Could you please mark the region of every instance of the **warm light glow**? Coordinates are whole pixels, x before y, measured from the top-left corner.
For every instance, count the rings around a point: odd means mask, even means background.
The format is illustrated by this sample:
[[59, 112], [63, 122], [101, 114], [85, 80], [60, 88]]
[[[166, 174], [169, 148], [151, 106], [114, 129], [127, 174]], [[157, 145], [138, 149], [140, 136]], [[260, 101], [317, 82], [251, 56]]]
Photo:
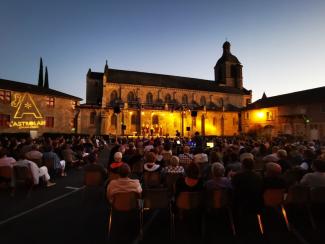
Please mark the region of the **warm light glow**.
[[264, 117], [264, 113], [262, 111], [258, 111], [260, 112], [257, 112], [257, 117], [261, 119]]
[[141, 115], [145, 115], [145, 112], [141, 112]]
[[128, 113], [131, 115], [134, 113], [132, 111]]

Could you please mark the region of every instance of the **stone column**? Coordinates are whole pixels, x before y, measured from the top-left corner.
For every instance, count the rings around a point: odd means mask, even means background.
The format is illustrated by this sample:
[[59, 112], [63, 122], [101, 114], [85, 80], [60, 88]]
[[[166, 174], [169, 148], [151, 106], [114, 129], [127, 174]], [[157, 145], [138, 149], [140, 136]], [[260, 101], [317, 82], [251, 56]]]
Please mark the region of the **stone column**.
[[107, 112], [105, 111], [101, 111], [100, 116], [101, 120], [100, 127], [100, 134], [102, 135], [107, 134], [108, 123], [108, 119], [109, 117]]

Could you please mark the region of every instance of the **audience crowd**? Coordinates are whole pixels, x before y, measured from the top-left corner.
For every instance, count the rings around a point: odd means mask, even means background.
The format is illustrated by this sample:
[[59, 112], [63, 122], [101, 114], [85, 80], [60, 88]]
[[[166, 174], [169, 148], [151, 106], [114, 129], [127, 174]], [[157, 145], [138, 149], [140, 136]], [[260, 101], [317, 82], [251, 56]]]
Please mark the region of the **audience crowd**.
[[[69, 177], [69, 171], [73, 168], [83, 169], [85, 171], [100, 171], [104, 183], [108, 198], [112, 199], [117, 192], [134, 192], [140, 194], [147, 185], [145, 181], [155, 174], [157, 183], [155, 187], [161, 187], [165, 185], [167, 175], [177, 175], [174, 182], [173, 191], [175, 199], [182, 192], [205, 192], [223, 189], [230, 190], [233, 195], [234, 204], [249, 209], [258, 209], [262, 204], [262, 195], [265, 190], [271, 188], [283, 188], [288, 189], [291, 185], [299, 184], [311, 187], [325, 187], [325, 145], [318, 141], [290, 141], [285, 138], [275, 138], [271, 140], [240, 137], [225, 138], [217, 137], [213, 138], [213, 147], [208, 149], [205, 145], [205, 139], [196, 133], [194, 137], [189, 139], [177, 138], [123, 138], [111, 141], [100, 137], [84, 137], [72, 135], [68, 137], [45, 138], [31, 139], [32, 138], [18, 139], [13, 137], [0, 137], [0, 172], [3, 167], [26, 167], [30, 170], [34, 185], [54, 186], [57, 177]], [[16, 183], [14, 172], [9, 186], [15, 187]], [[8, 179], [1, 173], [0, 179], [3, 183]], [[99, 160], [104, 150], [106, 157]]]

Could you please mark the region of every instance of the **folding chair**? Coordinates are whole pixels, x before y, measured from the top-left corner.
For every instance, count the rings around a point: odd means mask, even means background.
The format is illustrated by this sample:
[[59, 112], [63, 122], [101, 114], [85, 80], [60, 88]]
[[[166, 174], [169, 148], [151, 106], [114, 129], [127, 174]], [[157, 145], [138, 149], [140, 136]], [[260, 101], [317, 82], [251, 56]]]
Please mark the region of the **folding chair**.
[[216, 209], [214, 210], [222, 209], [226, 209], [230, 224], [230, 227], [234, 236], [236, 235], [236, 231], [234, 223], [233, 214], [231, 209], [230, 192], [225, 189], [221, 189], [223, 190], [217, 190], [210, 192], [207, 193], [207, 202], [206, 200], [207, 208], [210, 209]]
[[168, 189], [170, 193], [174, 194], [175, 192], [175, 185], [178, 178], [183, 176], [183, 174], [176, 174], [166, 173], [164, 177], [164, 184]]
[[160, 187], [161, 185], [161, 177], [160, 172], [144, 172], [143, 176], [143, 180], [144, 186], [145, 188], [156, 187]]
[[111, 233], [111, 229], [113, 222], [113, 212], [118, 213], [120, 212], [125, 213], [134, 211], [138, 211], [139, 215], [140, 222], [140, 226], [142, 226], [142, 222], [141, 224], [142, 219], [141, 214], [140, 201], [141, 195], [137, 193], [133, 192], [125, 192], [123, 193], [117, 193], [112, 197], [111, 202], [109, 198], [108, 200], [111, 203], [110, 208], [109, 218], [108, 227], [108, 236], [110, 239]]
[[34, 185], [34, 183], [32, 173], [30, 167], [22, 166], [15, 165], [13, 168], [14, 185], [12, 195], [16, 195], [15, 194], [17, 187], [18, 186], [22, 185], [28, 188], [28, 195], [30, 195], [30, 193]]
[[[290, 231], [290, 225], [287, 216], [286, 211], [283, 205], [284, 201], [284, 198], [286, 190], [284, 189], [268, 189], [264, 192], [263, 196], [264, 202], [264, 206], [276, 209], [280, 208], [281, 210], [281, 214], [285, 221], [287, 229]], [[257, 217], [261, 234], [264, 235], [264, 229], [261, 216], [260, 214], [257, 214]]]
[[[202, 193], [200, 192], [182, 192], [177, 196], [176, 201], [176, 207], [179, 211], [179, 216], [181, 221], [183, 219], [183, 215], [187, 212], [190, 213], [196, 210], [200, 211], [202, 206]], [[191, 221], [187, 222], [190, 224], [195, 224]], [[200, 212], [199, 215], [202, 219], [202, 214]], [[201, 218], [200, 221], [200, 227], [201, 225], [202, 220]]]
[[12, 167], [8, 166], [1, 166], [0, 169], [0, 178], [2, 178], [4, 182], [8, 185], [10, 185], [10, 183], [13, 177], [13, 172]]
[[87, 186], [91, 186], [89, 187], [96, 186], [102, 186], [103, 184], [103, 178], [101, 172], [97, 171], [85, 171], [84, 176], [84, 184]]
[[309, 220], [311, 223], [313, 229], [317, 228], [316, 227], [314, 219], [311, 212], [310, 203], [310, 188], [306, 186], [300, 185], [292, 185], [288, 190], [288, 192], [286, 198], [284, 202], [285, 206], [289, 208], [293, 208], [306, 209]]
[[141, 215], [142, 221], [141, 219], [141, 224], [140, 235], [142, 240], [143, 238], [143, 223], [144, 211], [156, 209], [166, 209], [169, 211], [170, 217], [170, 234], [172, 241], [174, 238], [174, 214], [172, 210], [172, 205], [171, 200], [168, 189], [166, 188], [158, 188], [154, 189], [146, 189], [143, 193], [142, 203], [141, 210], [142, 214]]
[[[317, 216], [318, 218], [318, 220], [324, 219], [325, 215], [325, 210], [324, 212], [325, 206], [325, 187], [315, 187], [310, 189], [310, 199], [314, 220]], [[316, 223], [315, 226], [316, 228]], [[319, 222], [318, 223], [319, 225]]]

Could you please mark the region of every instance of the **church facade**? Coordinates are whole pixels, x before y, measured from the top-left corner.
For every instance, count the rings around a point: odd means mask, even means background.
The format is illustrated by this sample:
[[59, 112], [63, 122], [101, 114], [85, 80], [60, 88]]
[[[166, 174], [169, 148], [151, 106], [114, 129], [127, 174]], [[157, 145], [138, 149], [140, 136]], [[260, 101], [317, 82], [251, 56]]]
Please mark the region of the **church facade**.
[[224, 42], [223, 47], [223, 54], [214, 67], [215, 80], [208, 80], [150, 73], [112, 69], [106, 64], [103, 72], [94, 72], [89, 68], [86, 79], [86, 103], [79, 106], [80, 111], [78, 125], [78, 133], [145, 136], [174, 136], [177, 132], [183, 136], [190, 136], [196, 132], [206, 135], [227, 135], [231, 136], [240, 133], [240, 109], [246, 106], [251, 100], [252, 92], [243, 87], [242, 66], [238, 59], [230, 53], [230, 42]]

